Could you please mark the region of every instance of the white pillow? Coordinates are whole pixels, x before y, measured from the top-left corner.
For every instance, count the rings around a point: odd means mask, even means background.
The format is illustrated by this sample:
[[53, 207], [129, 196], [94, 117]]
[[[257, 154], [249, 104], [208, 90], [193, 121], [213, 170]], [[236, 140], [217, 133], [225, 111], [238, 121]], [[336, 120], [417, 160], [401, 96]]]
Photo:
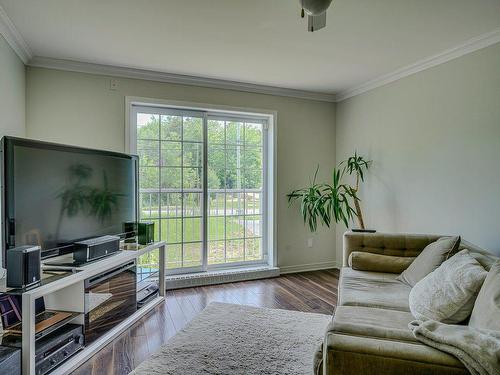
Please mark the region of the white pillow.
[[460, 323], [469, 317], [474, 306], [475, 300], [484, 281], [487, 275], [487, 271], [470, 255], [468, 250], [464, 249], [444, 262], [435, 270], [416, 283], [412, 289], [409, 296], [409, 301], [410, 311], [416, 319], [422, 320], [426, 320], [430, 319], [450, 324]]

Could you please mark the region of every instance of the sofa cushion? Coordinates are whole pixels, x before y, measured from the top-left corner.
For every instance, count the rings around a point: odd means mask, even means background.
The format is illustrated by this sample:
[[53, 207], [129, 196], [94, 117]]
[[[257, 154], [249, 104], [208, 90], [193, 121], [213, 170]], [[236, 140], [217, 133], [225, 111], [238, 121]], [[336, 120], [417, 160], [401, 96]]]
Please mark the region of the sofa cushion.
[[363, 271], [355, 270], [349, 267], [342, 267], [341, 270], [341, 277], [355, 278], [360, 279], [382, 280], [381, 281], [387, 280], [394, 281], [400, 275], [392, 273], [377, 272], [369, 271]]
[[355, 251], [350, 254], [349, 261], [349, 266], [356, 270], [366, 271], [383, 272], [400, 274], [402, 272], [412, 263], [415, 257], [409, 257], [395, 256], [376, 254]]
[[475, 303], [469, 322], [469, 326], [480, 329], [484, 329], [500, 331], [500, 261], [497, 261], [491, 268], [481, 288]]
[[457, 252], [460, 244], [460, 239], [459, 235], [454, 237], [443, 237], [425, 247], [423, 251], [419, 254], [409, 267], [398, 277], [398, 280], [404, 282], [413, 287], [418, 282], [441, 265], [444, 261]]
[[342, 268], [339, 283], [339, 297], [338, 306], [360, 306], [382, 308], [403, 311], [409, 311], [408, 299], [411, 287], [404, 283], [397, 280], [395, 274], [371, 272], [359, 271], [354, 271], [348, 268]]
[[408, 328], [408, 325], [414, 318], [410, 312], [391, 310], [359, 306], [338, 306], [335, 312], [334, 318], [327, 331], [360, 336], [414, 342], [418, 342]]
[[325, 354], [324, 358], [325, 374], [360, 375], [399, 375], [403, 374], [416, 375], [471, 375], [458, 359], [448, 354], [420, 343], [364, 337], [327, 332], [324, 345]]
[[478, 293], [487, 275], [486, 270], [470, 255], [468, 250], [465, 249], [444, 262], [442, 265], [418, 282], [412, 289], [410, 293], [409, 300], [410, 309], [415, 318], [422, 320], [430, 319], [445, 323], [454, 324], [462, 322], [470, 316]]

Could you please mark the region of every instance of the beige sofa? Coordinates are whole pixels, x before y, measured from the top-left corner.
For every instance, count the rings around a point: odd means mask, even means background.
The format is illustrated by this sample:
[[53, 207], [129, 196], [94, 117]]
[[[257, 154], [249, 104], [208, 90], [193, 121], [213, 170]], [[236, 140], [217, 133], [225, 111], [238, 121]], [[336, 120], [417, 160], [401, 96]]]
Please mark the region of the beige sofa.
[[[316, 354], [314, 374], [345, 375], [390, 375], [394, 374], [417, 375], [465, 375], [469, 373], [455, 357], [425, 345], [417, 341], [408, 329], [408, 323], [413, 320], [408, 304], [411, 287], [395, 279], [399, 274], [354, 270], [349, 266], [349, 256], [354, 251], [408, 257], [416, 257], [428, 244], [443, 236], [433, 235], [367, 233], [346, 232], [344, 236], [343, 261], [339, 282], [338, 305], [331, 323], [327, 330], [323, 344]], [[498, 258], [463, 240], [459, 249], [468, 248], [475, 258], [489, 271], [491, 266]]]

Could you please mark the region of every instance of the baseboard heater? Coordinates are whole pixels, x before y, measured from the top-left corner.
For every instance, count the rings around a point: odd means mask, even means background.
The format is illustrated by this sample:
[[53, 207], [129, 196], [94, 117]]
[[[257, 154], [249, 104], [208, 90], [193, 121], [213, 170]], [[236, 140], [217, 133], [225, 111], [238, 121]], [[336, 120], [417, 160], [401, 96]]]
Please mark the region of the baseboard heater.
[[191, 287], [210, 285], [228, 283], [240, 281], [252, 280], [265, 278], [276, 277], [280, 275], [279, 267], [265, 267], [227, 270], [219, 271], [214, 271], [195, 273], [184, 275], [175, 275], [167, 276], [166, 281], [166, 289], [170, 290]]

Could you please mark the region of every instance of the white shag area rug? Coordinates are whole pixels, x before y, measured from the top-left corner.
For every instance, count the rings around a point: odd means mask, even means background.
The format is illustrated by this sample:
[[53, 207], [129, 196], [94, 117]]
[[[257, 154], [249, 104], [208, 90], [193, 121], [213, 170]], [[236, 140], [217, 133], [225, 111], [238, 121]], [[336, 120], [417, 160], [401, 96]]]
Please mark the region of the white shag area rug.
[[332, 317], [328, 315], [219, 303], [213, 303], [208, 306], [184, 328], [180, 331], [155, 354], [136, 368], [132, 374], [149, 375], [184, 375], [197, 374], [238, 375], [269, 374], [276, 375], [313, 374], [313, 359], [316, 348], [322, 342], [326, 327]]

